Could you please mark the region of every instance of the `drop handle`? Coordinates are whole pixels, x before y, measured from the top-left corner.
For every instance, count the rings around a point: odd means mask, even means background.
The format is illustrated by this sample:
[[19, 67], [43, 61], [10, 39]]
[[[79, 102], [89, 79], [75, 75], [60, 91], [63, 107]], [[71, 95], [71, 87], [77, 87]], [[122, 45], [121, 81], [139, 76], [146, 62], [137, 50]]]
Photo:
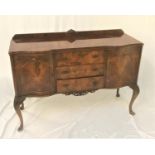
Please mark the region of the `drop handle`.
[[96, 68], [92, 68], [93, 71], [96, 71], [98, 69]]
[[65, 84], [62, 86], [67, 87], [69, 86], [69, 84]]
[[99, 83], [96, 81], [94, 81], [92, 82], [93, 86], [95, 86]]
[[66, 70], [67, 71], [62, 71], [63, 74], [68, 74], [70, 72]]
[[82, 63], [78, 62], [73, 62], [72, 65], [80, 65]]
[[97, 58], [98, 56], [98, 54], [96, 54], [91, 56], [94, 58]]

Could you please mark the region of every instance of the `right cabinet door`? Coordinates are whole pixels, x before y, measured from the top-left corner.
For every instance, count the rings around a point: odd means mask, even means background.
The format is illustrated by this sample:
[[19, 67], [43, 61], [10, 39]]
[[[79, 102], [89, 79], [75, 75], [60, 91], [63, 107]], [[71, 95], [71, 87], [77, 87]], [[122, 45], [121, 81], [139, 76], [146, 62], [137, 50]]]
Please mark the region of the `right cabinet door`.
[[116, 88], [126, 86], [132, 83], [136, 83], [138, 74], [139, 66], [140, 61], [141, 53], [142, 46], [138, 45], [129, 45], [131, 46], [126, 46], [117, 48], [110, 51], [107, 51], [108, 58], [107, 59], [107, 66], [106, 83], [106, 87], [109, 88]]

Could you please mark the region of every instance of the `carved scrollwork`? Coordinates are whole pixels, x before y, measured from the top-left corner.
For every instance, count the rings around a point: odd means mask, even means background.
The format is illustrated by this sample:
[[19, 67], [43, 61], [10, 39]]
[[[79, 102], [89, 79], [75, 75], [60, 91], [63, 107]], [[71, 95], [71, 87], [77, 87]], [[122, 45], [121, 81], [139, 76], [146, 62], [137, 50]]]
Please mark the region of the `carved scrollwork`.
[[69, 92], [64, 94], [67, 95], [72, 95], [77, 96], [81, 96], [85, 95], [89, 93], [93, 93], [97, 90], [89, 90], [91, 91], [87, 91], [75, 92]]

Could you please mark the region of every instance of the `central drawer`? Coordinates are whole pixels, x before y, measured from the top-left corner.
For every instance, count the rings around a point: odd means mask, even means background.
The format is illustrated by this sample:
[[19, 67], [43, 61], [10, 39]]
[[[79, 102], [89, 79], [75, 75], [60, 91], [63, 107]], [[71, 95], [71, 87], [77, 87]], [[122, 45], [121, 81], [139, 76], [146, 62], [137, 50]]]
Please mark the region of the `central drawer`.
[[94, 90], [101, 88], [105, 87], [104, 86], [104, 76], [96, 76], [98, 77], [84, 78], [75, 79], [61, 80], [57, 80], [57, 91], [58, 93], [77, 92], [85, 91]]
[[96, 50], [80, 49], [75, 49], [73, 50], [68, 50], [70, 51], [65, 50], [61, 51], [57, 51], [55, 54], [55, 63], [57, 67], [62, 66], [67, 66], [78, 65], [89, 64], [100, 63], [104, 63], [105, 59], [104, 61], [104, 54], [103, 50]]
[[95, 64], [91, 65], [80, 65], [70, 66], [60, 67], [56, 67], [56, 79], [62, 79], [75, 78], [86, 77], [93, 76], [104, 75], [105, 69], [105, 65], [103, 64]]

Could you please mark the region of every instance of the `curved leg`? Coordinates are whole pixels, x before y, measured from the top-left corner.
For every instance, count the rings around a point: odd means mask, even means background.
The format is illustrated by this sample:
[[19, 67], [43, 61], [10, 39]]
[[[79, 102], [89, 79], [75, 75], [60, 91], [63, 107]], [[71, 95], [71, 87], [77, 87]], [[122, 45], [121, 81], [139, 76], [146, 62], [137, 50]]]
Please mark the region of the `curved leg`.
[[117, 88], [116, 97], [120, 97], [119, 90], [119, 88]]
[[136, 84], [131, 85], [129, 86], [133, 91], [132, 97], [129, 105], [129, 112], [131, 115], [135, 115], [135, 113], [132, 109], [132, 106], [140, 91], [138, 85]]
[[14, 108], [20, 120], [20, 125], [18, 129], [18, 131], [24, 130], [23, 129], [23, 120], [21, 110], [20, 105], [24, 103], [23, 102], [25, 99], [25, 97], [20, 96], [22, 97], [15, 96], [14, 103]]

